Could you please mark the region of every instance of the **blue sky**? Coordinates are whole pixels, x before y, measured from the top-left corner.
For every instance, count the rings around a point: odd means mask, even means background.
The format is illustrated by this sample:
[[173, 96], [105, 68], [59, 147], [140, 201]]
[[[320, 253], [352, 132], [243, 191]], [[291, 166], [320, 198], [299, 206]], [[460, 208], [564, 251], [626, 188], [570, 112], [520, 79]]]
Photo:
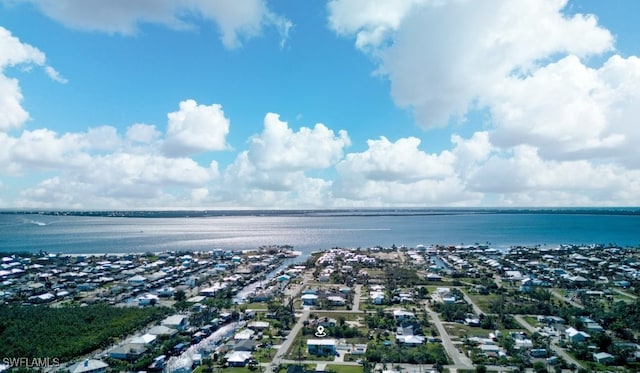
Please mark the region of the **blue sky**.
[[496, 0], [292, 1], [118, 0], [0, 0], [0, 208], [84, 209], [441, 207], [452, 206], [636, 206], [640, 204], [640, 126], [640, 59], [639, 27], [633, 19], [640, 9], [636, 1]]

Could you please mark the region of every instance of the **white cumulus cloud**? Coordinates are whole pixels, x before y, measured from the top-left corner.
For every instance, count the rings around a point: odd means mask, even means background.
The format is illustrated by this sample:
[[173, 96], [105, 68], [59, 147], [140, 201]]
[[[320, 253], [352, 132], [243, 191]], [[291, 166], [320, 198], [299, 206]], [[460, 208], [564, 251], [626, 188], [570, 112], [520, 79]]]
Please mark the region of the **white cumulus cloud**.
[[173, 29], [188, 30], [195, 28], [195, 20], [199, 18], [210, 21], [218, 27], [223, 45], [228, 48], [235, 48], [240, 46], [243, 40], [259, 35], [265, 26], [274, 26], [285, 40], [291, 24], [288, 19], [269, 10], [265, 0], [214, 0], [112, 0], [108, 1], [96, 0], [22, 0], [22, 2], [31, 3], [49, 17], [71, 28], [129, 35], [137, 33], [140, 25], [146, 23], [160, 24]]
[[50, 66], [46, 65], [46, 59], [45, 54], [36, 48], [28, 44], [22, 42], [16, 37], [12, 35], [10, 31], [0, 26], [0, 131], [7, 131], [21, 127], [29, 118], [29, 114], [22, 106], [23, 97], [18, 80], [14, 78], [10, 78], [5, 75], [5, 68], [18, 65], [35, 65], [43, 67], [48, 75], [54, 80], [61, 82], [67, 82], [55, 69]]
[[196, 101], [192, 100], [185, 100], [180, 103], [180, 111], [168, 113], [168, 125], [163, 149], [165, 153], [171, 156], [181, 156], [210, 151], [218, 151], [230, 148], [226, 143], [226, 137], [229, 131], [230, 121], [224, 115], [221, 105], [215, 104], [209, 106], [203, 105], [198, 105]]
[[249, 160], [261, 170], [275, 170], [296, 171], [308, 169], [318, 169], [327, 168], [336, 163], [343, 155], [343, 149], [351, 144], [346, 131], [339, 131], [337, 136], [323, 124], [319, 123], [312, 128], [302, 127], [298, 132], [294, 132], [287, 123], [280, 120], [278, 114], [268, 113], [264, 119], [264, 130], [260, 135], [252, 137], [250, 141], [250, 149], [248, 153]]
[[344, 150], [351, 143], [346, 131], [340, 130], [337, 134], [320, 122], [312, 128], [303, 127], [295, 131], [275, 113], [268, 113], [264, 119], [264, 127], [262, 133], [252, 136], [249, 141], [249, 148], [239, 154], [233, 164], [229, 165], [224, 173], [224, 189], [230, 199], [238, 201], [242, 207], [252, 205], [275, 208], [300, 206], [309, 207], [326, 207], [332, 203], [330, 192], [331, 181], [318, 177], [308, 176], [309, 172], [330, 169], [344, 157]]
[[419, 149], [420, 141], [416, 138], [403, 138], [391, 143], [386, 137], [381, 139], [368, 141], [368, 149], [364, 152], [347, 154], [344, 160], [337, 165], [338, 177], [333, 188], [334, 196], [346, 199], [361, 201], [363, 205], [374, 206], [405, 205], [411, 206], [432, 205], [469, 204], [476, 205], [480, 200], [482, 195], [467, 192], [456, 172], [456, 153], [449, 151], [444, 151], [439, 154], [429, 154]]
[[[412, 109], [419, 124], [426, 128], [446, 125], [451, 118], [462, 118], [493, 84], [510, 75], [526, 73], [544, 61], [558, 54], [573, 54], [584, 57], [613, 49], [613, 38], [610, 32], [598, 26], [595, 17], [586, 15], [567, 16], [563, 12], [567, 0], [497, 0], [475, 1], [471, 0], [370, 2], [363, 6], [364, 13], [348, 0], [335, 0], [329, 4], [331, 25], [339, 34], [356, 35], [358, 46], [367, 45], [379, 59], [379, 71], [390, 79], [392, 99], [400, 106]], [[378, 29], [385, 30], [385, 37], [374, 37]]]

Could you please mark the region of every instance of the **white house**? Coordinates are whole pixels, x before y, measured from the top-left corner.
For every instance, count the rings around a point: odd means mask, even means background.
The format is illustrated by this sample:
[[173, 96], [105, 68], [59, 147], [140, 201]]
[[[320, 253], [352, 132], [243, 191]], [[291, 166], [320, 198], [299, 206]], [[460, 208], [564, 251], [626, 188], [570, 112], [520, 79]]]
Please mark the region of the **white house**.
[[605, 364], [603, 365], [609, 364], [613, 362], [615, 358], [614, 356], [606, 352], [601, 352], [597, 353], [594, 353], [593, 356], [594, 361], [600, 364]]
[[148, 345], [152, 344], [156, 341], [157, 337], [156, 335], [150, 334], [148, 333], [146, 334], [134, 337], [130, 340], [131, 345], [132, 344], [137, 344]]
[[335, 349], [336, 345], [336, 339], [307, 339], [308, 353], [310, 354], [320, 356], [330, 356], [335, 355], [336, 351]]
[[252, 338], [252, 337], [255, 333], [253, 330], [249, 329], [244, 329], [234, 335], [233, 339], [236, 341], [244, 340], [248, 340]]
[[151, 305], [156, 304], [159, 300], [158, 296], [157, 296], [153, 294], [147, 293], [142, 296], [138, 298], [138, 305], [141, 306]]
[[338, 296], [330, 296], [326, 298], [328, 299], [329, 304], [336, 306], [344, 306], [346, 302], [346, 299], [342, 297]]
[[136, 286], [142, 285], [146, 283], [147, 279], [144, 277], [140, 275], [137, 275], [130, 277], [127, 281], [129, 285]]
[[176, 315], [169, 316], [162, 321], [161, 325], [181, 331], [186, 329], [189, 325], [188, 317], [185, 315], [176, 314]]
[[308, 305], [306, 306], [314, 305], [316, 304], [318, 297], [317, 295], [313, 294], [305, 294], [301, 296], [301, 298], [303, 305]]
[[589, 337], [590, 339], [590, 335], [582, 331], [578, 331], [578, 330], [572, 327], [569, 328], [565, 330], [565, 332], [566, 337], [573, 343], [580, 343], [586, 341]]
[[251, 356], [251, 352], [247, 351], [233, 351], [225, 356], [227, 361], [227, 364], [231, 367], [244, 367], [247, 363]]
[[260, 331], [268, 329], [270, 324], [268, 323], [270, 322], [260, 321], [253, 321], [247, 325], [247, 327], [255, 331]]
[[403, 310], [394, 310], [393, 313], [394, 319], [402, 321], [406, 320], [410, 320], [415, 318], [415, 314], [411, 312]]
[[375, 291], [370, 294], [370, 298], [372, 303], [377, 305], [381, 305], [384, 301], [384, 293], [380, 291]]

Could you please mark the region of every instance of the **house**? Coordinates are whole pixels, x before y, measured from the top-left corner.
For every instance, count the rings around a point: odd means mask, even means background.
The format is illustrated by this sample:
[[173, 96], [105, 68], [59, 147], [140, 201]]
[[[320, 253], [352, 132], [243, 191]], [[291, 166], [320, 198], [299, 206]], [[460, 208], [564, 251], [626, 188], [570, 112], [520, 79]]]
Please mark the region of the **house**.
[[370, 298], [372, 303], [378, 305], [379, 305], [383, 304], [384, 300], [384, 293], [379, 291], [375, 291], [370, 294]]
[[318, 299], [318, 296], [313, 294], [305, 294], [301, 296], [302, 304], [308, 306], [310, 306], [315, 305]]
[[256, 342], [250, 339], [246, 339], [244, 340], [238, 340], [233, 346], [233, 350], [236, 351], [253, 351], [255, 350]]
[[530, 354], [532, 357], [539, 358], [546, 358], [547, 356], [547, 350], [543, 348], [538, 348], [536, 349], [531, 349]]
[[139, 286], [145, 284], [147, 280], [146, 278], [140, 275], [135, 275], [127, 280], [128, 284], [134, 286]]
[[270, 324], [268, 323], [270, 322], [260, 321], [253, 321], [247, 325], [248, 328], [258, 332], [261, 331], [268, 329]]
[[150, 334], [162, 337], [165, 336], [171, 336], [177, 333], [177, 330], [163, 325], [159, 325], [152, 328], [148, 331], [148, 334]]
[[429, 281], [434, 281], [439, 282], [437, 281], [442, 281], [442, 276], [439, 275], [434, 273], [428, 273], [426, 276], [426, 280]]
[[606, 352], [601, 352], [597, 353], [593, 353], [593, 358], [596, 363], [603, 364], [605, 365], [613, 362], [615, 358], [614, 356]]
[[328, 296], [327, 299], [330, 305], [337, 306], [344, 306], [346, 303], [346, 299], [340, 296]]
[[138, 305], [141, 306], [153, 305], [157, 304], [159, 300], [158, 296], [157, 296], [153, 294], [147, 293], [142, 296], [138, 298]]
[[109, 357], [116, 359], [132, 361], [137, 360], [147, 349], [144, 345], [127, 343], [112, 349], [109, 353]]
[[409, 346], [417, 346], [422, 344], [426, 341], [424, 336], [414, 335], [413, 327], [398, 327], [396, 333], [395, 337], [397, 343]]
[[456, 297], [454, 296], [444, 296], [441, 298], [444, 304], [452, 304], [456, 303]]
[[393, 316], [395, 320], [404, 321], [411, 320], [415, 318], [415, 314], [414, 313], [403, 310], [394, 310], [393, 312]]
[[590, 336], [590, 335], [584, 332], [578, 330], [572, 327], [569, 328], [565, 330], [565, 332], [566, 337], [573, 343], [580, 343], [586, 341]]
[[403, 344], [409, 346], [417, 346], [422, 344], [426, 341], [424, 336], [414, 335], [407, 335], [405, 336], [397, 336], [396, 340], [398, 344]]
[[162, 321], [161, 325], [181, 331], [185, 330], [189, 325], [188, 317], [185, 315], [176, 314], [176, 315], [169, 316]]
[[104, 373], [109, 366], [109, 365], [100, 360], [91, 359], [87, 359], [83, 361], [73, 365], [67, 370], [71, 373]]
[[133, 344], [149, 345], [154, 343], [156, 341], [157, 337], [158, 336], [148, 333], [146, 334], [134, 337], [130, 340], [130, 343]]
[[252, 338], [252, 337], [255, 333], [253, 330], [249, 329], [244, 329], [239, 332], [235, 334], [233, 338], [234, 340], [235, 341], [248, 340]]
[[337, 320], [334, 318], [330, 318], [327, 317], [320, 319], [314, 324], [316, 325], [320, 325], [326, 328], [329, 327], [335, 327], [337, 324]]
[[230, 367], [244, 367], [247, 363], [251, 357], [251, 352], [247, 351], [235, 351], [228, 353], [225, 357], [227, 361], [227, 365]]
[[313, 355], [320, 356], [331, 356], [336, 354], [336, 339], [309, 339], [307, 341], [308, 353]]
[[477, 348], [479, 348], [484, 356], [493, 358], [497, 358], [501, 355], [502, 351], [500, 347], [496, 345], [492, 344], [482, 344]]

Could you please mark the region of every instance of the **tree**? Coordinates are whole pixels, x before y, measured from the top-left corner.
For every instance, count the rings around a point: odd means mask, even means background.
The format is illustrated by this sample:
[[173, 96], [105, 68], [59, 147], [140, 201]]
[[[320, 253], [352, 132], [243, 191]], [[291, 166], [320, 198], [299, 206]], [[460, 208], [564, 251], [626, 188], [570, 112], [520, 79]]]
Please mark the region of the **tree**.
[[533, 364], [533, 368], [536, 373], [544, 373], [548, 372], [547, 370], [544, 362], [538, 361]]
[[250, 359], [248, 363], [248, 369], [252, 371], [255, 371], [258, 367], [258, 361], [254, 359]]
[[186, 294], [184, 290], [180, 289], [176, 291], [176, 292], [174, 295], [174, 300], [176, 300], [178, 302], [185, 301], [186, 299]]

